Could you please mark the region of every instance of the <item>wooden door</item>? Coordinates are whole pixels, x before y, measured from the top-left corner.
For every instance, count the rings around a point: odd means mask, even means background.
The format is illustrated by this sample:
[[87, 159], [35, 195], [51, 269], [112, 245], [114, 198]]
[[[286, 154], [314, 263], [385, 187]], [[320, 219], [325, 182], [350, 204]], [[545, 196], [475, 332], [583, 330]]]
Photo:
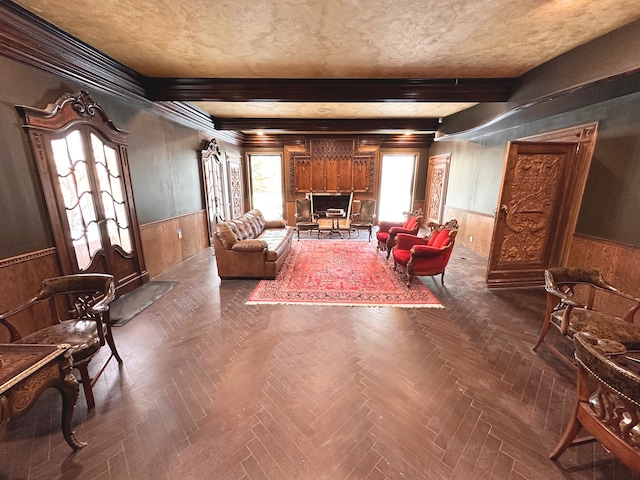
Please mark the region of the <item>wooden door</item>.
[[425, 196], [426, 202], [425, 217], [426, 223], [431, 222], [442, 224], [446, 197], [446, 193], [450, 161], [451, 154], [443, 154], [441, 155], [433, 156], [429, 158], [427, 180], [427, 191]]
[[581, 168], [578, 164], [578, 143], [552, 143], [512, 142], [508, 146], [501, 190], [495, 224], [486, 280], [489, 287], [543, 285], [544, 271], [549, 266], [562, 265], [564, 244], [574, 229], [567, 223], [568, 213], [574, 206], [570, 204], [571, 199], [577, 198], [576, 191], [582, 192], [587, 175], [576, 175]]
[[86, 90], [62, 96], [55, 104], [49, 105], [43, 110], [22, 106], [16, 107], [23, 117], [33, 153], [36, 159], [62, 274], [85, 273], [111, 273], [115, 278], [117, 291], [119, 295], [135, 288], [148, 280], [148, 273], [145, 268], [129, 172], [125, 140], [126, 133], [117, 129], [108, 119], [103, 110], [94, 102]]

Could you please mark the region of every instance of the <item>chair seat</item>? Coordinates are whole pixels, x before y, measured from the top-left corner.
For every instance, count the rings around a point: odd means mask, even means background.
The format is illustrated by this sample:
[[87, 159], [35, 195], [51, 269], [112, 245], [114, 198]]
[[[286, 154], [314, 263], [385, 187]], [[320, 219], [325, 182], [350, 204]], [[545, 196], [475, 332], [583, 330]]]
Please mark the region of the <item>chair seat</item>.
[[406, 267], [407, 263], [411, 258], [411, 251], [409, 250], [402, 250], [394, 249], [392, 252], [393, 258], [395, 263], [400, 265], [404, 267]]
[[318, 228], [319, 226], [320, 225], [316, 222], [297, 222], [296, 225], [296, 227], [301, 228]]
[[70, 349], [74, 363], [79, 363], [85, 361], [95, 355], [101, 347], [96, 325], [96, 321], [62, 321], [64, 322], [50, 326], [28, 335], [15, 342], [25, 344], [47, 344], [56, 345], [64, 343], [71, 345]]
[[[585, 332], [597, 337], [605, 339], [614, 339], [628, 345], [632, 348], [636, 349], [640, 348], [639, 333], [639, 326], [608, 314], [594, 310], [590, 310], [579, 308], [573, 308], [569, 317], [569, 325], [567, 335], [572, 338], [577, 332]], [[565, 310], [563, 309], [551, 313], [551, 321], [559, 327]]]

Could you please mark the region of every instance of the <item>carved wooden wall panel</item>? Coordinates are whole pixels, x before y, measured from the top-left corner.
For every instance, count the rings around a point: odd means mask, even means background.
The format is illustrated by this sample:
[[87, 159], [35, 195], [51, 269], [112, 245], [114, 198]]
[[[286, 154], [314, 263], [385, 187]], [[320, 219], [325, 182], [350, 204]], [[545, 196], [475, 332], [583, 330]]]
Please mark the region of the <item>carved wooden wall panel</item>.
[[426, 221], [429, 222], [443, 223], [443, 216], [446, 197], [446, 193], [450, 160], [450, 154], [434, 156], [429, 158], [428, 172], [427, 177], [427, 191], [425, 196], [426, 202]]
[[310, 157], [306, 156], [300, 156], [295, 158], [294, 171], [294, 180], [297, 190], [302, 191], [312, 191], [312, 166]]
[[355, 156], [353, 163], [353, 190], [356, 192], [372, 192], [374, 189], [374, 154], [367, 155]]
[[353, 163], [352, 158], [347, 158], [338, 160], [338, 171], [337, 192], [345, 192], [353, 190]]
[[288, 189], [289, 193], [304, 192], [373, 192], [375, 181], [375, 159], [380, 147], [368, 145], [362, 147], [355, 138], [348, 139], [312, 139], [303, 148], [285, 147], [288, 154], [288, 163], [290, 184]]
[[[0, 260], [0, 285], [2, 285], [2, 295], [0, 295], [0, 311], [6, 311], [33, 296], [40, 288], [42, 279], [58, 276], [62, 274], [58, 262], [55, 248], [48, 248], [44, 250], [32, 252], [18, 256]], [[42, 309], [42, 315], [33, 315], [34, 311], [20, 319], [19, 327], [24, 336], [51, 325], [47, 314], [48, 306], [44, 305]], [[8, 331], [4, 327], [0, 327], [0, 343], [9, 343]]]
[[227, 155], [227, 159], [229, 174], [229, 192], [230, 198], [231, 218], [235, 218], [244, 214], [244, 195], [241, 159]]
[[[326, 187], [325, 178], [325, 161], [319, 158], [311, 159], [312, 169], [312, 181], [311, 183], [312, 191], [325, 191]], [[301, 191], [301, 189], [296, 188], [296, 190]]]

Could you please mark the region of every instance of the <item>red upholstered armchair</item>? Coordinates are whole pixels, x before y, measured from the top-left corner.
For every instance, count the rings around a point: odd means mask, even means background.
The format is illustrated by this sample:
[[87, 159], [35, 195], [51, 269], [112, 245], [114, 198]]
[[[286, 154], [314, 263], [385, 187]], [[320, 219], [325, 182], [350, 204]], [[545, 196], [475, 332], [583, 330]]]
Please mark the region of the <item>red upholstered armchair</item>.
[[422, 209], [419, 209], [414, 212], [409, 214], [404, 223], [383, 221], [379, 222], [379, 227], [376, 235], [378, 243], [377, 248], [379, 250], [387, 252], [387, 259], [390, 257], [391, 251], [395, 243], [395, 238], [397, 234], [402, 233], [414, 235], [417, 235], [424, 218]]
[[433, 276], [441, 274], [441, 284], [444, 285], [444, 273], [453, 249], [458, 228], [457, 220], [452, 220], [436, 227], [430, 237], [424, 238], [399, 232], [396, 237], [396, 244], [392, 251], [394, 263], [394, 269], [402, 269], [408, 275], [408, 285], [410, 286], [414, 276]]

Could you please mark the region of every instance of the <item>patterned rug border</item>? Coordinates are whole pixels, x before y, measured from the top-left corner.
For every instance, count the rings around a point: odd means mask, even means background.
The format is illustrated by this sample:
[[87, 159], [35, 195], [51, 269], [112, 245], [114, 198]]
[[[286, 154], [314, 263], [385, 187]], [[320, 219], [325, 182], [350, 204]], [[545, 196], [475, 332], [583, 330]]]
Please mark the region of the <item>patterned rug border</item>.
[[[320, 306], [353, 307], [374, 307], [381, 308], [385, 307], [408, 308], [445, 308], [433, 293], [422, 283], [413, 284], [412, 287], [407, 287], [404, 281], [401, 282], [407, 290], [410, 288], [415, 292], [415, 290], [421, 290], [425, 292], [427, 298], [431, 298], [432, 302], [403, 302], [399, 303], [391, 301], [388, 303], [365, 301], [360, 302], [352, 300], [346, 301], [342, 301], [338, 299], [334, 301], [328, 300], [301, 300], [283, 299], [279, 300], [273, 299], [260, 299], [256, 300], [255, 297], [272, 282], [282, 281], [284, 276], [288, 274], [290, 268], [295, 268], [292, 265], [296, 259], [295, 255], [299, 252], [293, 250], [303, 248], [304, 244], [317, 244], [320, 242], [343, 242], [356, 243], [348, 240], [315, 240], [311, 239], [294, 243], [287, 259], [276, 280], [261, 280], [249, 297], [245, 304], [248, 305], [297, 305]], [[382, 264], [387, 274], [392, 275], [396, 275], [387, 260], [381, 258], [374, 247], [367, 243], [372, 250], [372, 254], [376, 256], [376, 260]]]

